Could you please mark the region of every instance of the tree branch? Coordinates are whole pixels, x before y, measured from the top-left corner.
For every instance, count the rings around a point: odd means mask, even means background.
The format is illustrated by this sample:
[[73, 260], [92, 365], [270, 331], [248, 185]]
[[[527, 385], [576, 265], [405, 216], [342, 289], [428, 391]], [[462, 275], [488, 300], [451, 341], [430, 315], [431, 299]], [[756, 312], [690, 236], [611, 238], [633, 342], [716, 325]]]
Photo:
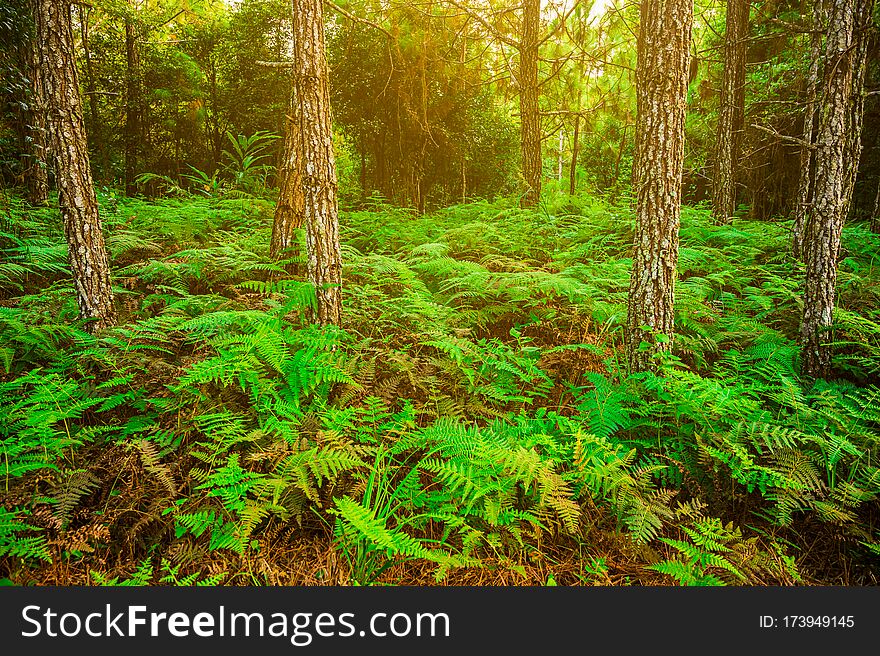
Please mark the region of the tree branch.
[[265, 67], [270, 68], [284, 68], [286, 69], [294, 67], [294, 62], [290, 61], [266, 61], [259, 60], [255, 61], [256, 65]]
[[469, 16], [476, 20], [486, 29], [487, 29], [494, 38], [518, 50], [521, 48], [521, 44], [517, 41], [510, 38], [502, 34], [487, 21], [478, 13], [454, 0], [449, 0], [450, 4], [458, 8]]
[[794, 143], [811, 150], [815, 150], [818, 146], [815, 144], [811, 144], [799, 138], [786, 135], [784, 135], [770, 128], [756, 124], [751, 124], [750, 127], [757, 129], [776, 137], [777, 139]]
[[329, 0], [324, 0], [324, 4], [331, 9], [348, 19], [374, 28], [382, 32], [389, 39], [394, 40], [394, 36], [385, 28], [378, 24], [365, 18], [356, 16], [339, 6]]
[[579, 5], [579, 0], [574, 0], [571, 7], [561, 19], [559, 24], [545, 35], [538, 43], [538, 48], [558, 33], [560, 27], [565, 28], [568, 19], [574, 11]]

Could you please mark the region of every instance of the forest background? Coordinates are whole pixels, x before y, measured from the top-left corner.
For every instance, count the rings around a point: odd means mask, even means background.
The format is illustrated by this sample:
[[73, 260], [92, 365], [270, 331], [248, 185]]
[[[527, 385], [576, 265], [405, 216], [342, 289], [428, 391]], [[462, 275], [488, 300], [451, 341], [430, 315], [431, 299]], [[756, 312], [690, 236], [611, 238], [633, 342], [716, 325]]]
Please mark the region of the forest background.
[[[880, 94], [876, 9], [867, 0], [598, 3], [435, 1], [409, 3], [248, 0], [233, 4], [178, 0], [75, 3], [11, 0], [0, 8], [2, 222], [0, 226], [0, 571], [11, 584], [209, 583], [874, 584], [880, 554], [878, 436], [880, 425]], [[94, 189], [94, 213], [75, 214], [70, 188]], [[636, 282], [655, 266], [671, 272], [653, 292]], [[342, 285], [318, 279], [323, 263]]]

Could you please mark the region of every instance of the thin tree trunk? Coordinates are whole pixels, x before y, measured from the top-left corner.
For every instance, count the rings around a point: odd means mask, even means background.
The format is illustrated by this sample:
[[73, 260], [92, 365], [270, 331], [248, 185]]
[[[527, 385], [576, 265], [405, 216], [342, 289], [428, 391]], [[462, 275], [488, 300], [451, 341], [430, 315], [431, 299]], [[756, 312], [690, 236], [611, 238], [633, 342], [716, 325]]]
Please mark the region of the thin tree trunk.
[[304, 226], [305, 202], [302, 183], [302, 143], [300, 137], [297, 102], [295, 94], [292, 90], [285, 122], [285, 135], [282, 160], [279, 170], [279, 197], [275, 210], [270, 249], [271, 257], [275, 259], [287, 258], [299, 254], [287, 249], [295, 249], [298, 244], [295, 232]]
[[377, 153], [377, 160], [375, 165], [378, 190], [385, 199], [391, 199], [391, 193], [390, 185], [386, 181], [386, 131], [380, 129], [380, 136]]
[[366, 198], [368, 194], [367, 191], [367, 179], [366, 156], [366, 141], [362, 130], [360, 134], [360, 145], [359, 149], [360, 153], [360, 191], [361, 201], [363, 202]]
[[[44, 83], [40, 65], [40, 41], [38, 35], [34, 35], [25, 46], [27, 74], [31, 82], [28, 110], [25, 114], [26, 132], [28, 137], [27, 160], [25, 175], [28, 201], [34, 205], [45, 205], [48, 201], [49, 186], [48, 181], [48, 168], [49, 156]], [[34, 7], [32, 12], [35, 16], [38, 10], [36, 0], [32, 0]]]
[[812, 146], [815, 142], [818, 115], [817, 108], [817, 99], [819, 84], [819, 73], [822, 54], [822, 31], [824, 24], [824, 0], [818, 0], [814, 5], [812, 24], [810, 66], [807, 79], [806, 98], [804, 113], [802, 139], [804, 143], [800, 151], [800, 159], [799, 178], [792, 231], [792, 256], [800, 260], [803, 255], [803, 242], [806, 220], [812, 201], [815, 167], [815, 159]]
[[107, 255], [90, 168], [74, 52], [70, 3], [65, 0], [37, 0], [35, 17], [38, 41], [41, 47], [40, 66], [44, 84], [51, 149], [54, 158], [60, 208], [63, 218], [69, 258], [79, 308], [82, 318], [89, 319], [88, 330], [96, 331], [113, 324], [115, 319]]
[[628, 362], [631, 370], [642, 371], [653, 367], [653, 354], [670, 349], [674, 330], [674, 291], [678, 258], [680, 208], [688, 64], [693, 16], [693, 0], [643, 0], [641, 5], [637, 71], [637, 135], [638, 161], [634, 172], [636, 203], [636, 227], [628, 305], [626, 338]]
[[560, 129], [559, 136], [559, 140], [557, 158], [557, 181], [561, 187], [561, 182], [563, 174], [563, 161], [564, 139], [564, 133], [562, 129]]
[[736, 189], [739, 149], [744, 120], [745, 104], [744, 88], [745, 84], [746, 40], [749, 22], [749, 0], [728, 0], [725, 39], [725, 57], [717, 135], [713, 198], [714, 217], [717, 224], [731, 223], [736, 207]]
[[[460, 167], [461, 169], [461, 203], [465, 204], [467, 200], [467, 144], [462, 144], [462, 151]], [[463, 71], [467, 61], [467, 49], [468, 39], [461, 39], [461, 47], [459, 63]], [[458, 93], [465, 93], [467, 84], [466, 76], [461, 74], [458, 78]]]
[[321, 0], [293, 0], [294, 65], [297, 97], [299, 101], [299, 120], [303, 159], [302, 176], [308, 256], [307, 261], [307, 278], [316, 288], [317, 304], [313, 319], [322, 325], [340, 323], [342, 310], [341, 293], [341, 278], [342, 268], [339, 235], [336, 168], [332, 137], [328, 71], [325, 52], [323, 5]]
[[862, 135], [865, 99], [865, 81], [868, 51], [871, 39], [872, 15], [875, 0], [856, 0], [855, 32], [854, 36], [852, 85], [851, 98], [849, 104], [849, 126], [847, 130], [844, 159], [846, 163], [843, 194], [844, 208], [843, 212], [844, 222], [849, 218], [862, 149]]
[[212, 54], [210, 67], [211, 75], [211, 103], [213, 108], [214, 118], [213, 145], [213, 150], [214, 170], [218, 169], [222, 160], [222, 155], [224, 140], [224, 128], [229, 123], [225, 123], [221, 127], [221, 113], [219, 87], [217, 71], [217, 62]]
[[540, 0], [524, 0], [519, 53], [519, 68], [518, 75], [521, 128], [521, 144], [522, 164], [525, 187], [521, 202], [523, 207], [535, 207], [540, 199], [542, 180], [541, 139], [541, 125], [539, 104], [538, 61], [540, 18]]
[[141, 107], [142, 100], [141, 77], [140, 55], [137, 25], [134, 18], [126, 16], [125, 21], [126, 70], [126, 117], [124, 129], [124, 154], [125, 158], [124, 177], [125, 194], [130, 197], [137, 193], [136, 178], [138, 174], [140, 141]]
[[429, 143], [434, 141], [428, 113], [429, 97], [429, 87], [427, 78], [428, 58], [428, 43], [427, 32], [422, 32], [422, 42], [418, 62], [420, 86], [420, 98], [421, 150], [415, 165], [415, 175], [418, 203], [417, 208], [420, 216], [425, 215], [426, 207], [425, 169], [424, 164], [427, 154]]
[[462, 156], [461, 165], [461, 200], [462, 204], [465, 204], [467, 200], [467, 180], [466, 159]]
[[580, 114], [576, 114], [573, 134], [572, 155], [569, 176], [569, 191], [570, 195], [574, 196], [576, 191], [576, 170], [579, 151], [579, 136]]
[[802, 346], [802, 369], [805, 375], [812, 377], [825, 377], [830, 372], [831, 358], [830, 328], [832, 324], [841, 233], [849, 206], [852, 189], [849, 170], [858, 170], [860, 148], [853, 143], [859, 139], [850, 135], [861, 127], [861, 116], [854, 115], [862, 106], [852, 107], [854, 92], [861, 94], [864, 70], [859, 61], [862, 45], [860, 41], [868, 37], [868, 31], [863, 28], [871, 14], [873, 0], [834, 0], [830, 12], [824, 63], [825, 68], [816, 155], [817, 165], [813, 205], [807, 223], [804, 245], [804, 254], [806, 273], [800, 338]]
[[89, 9], [81, 4], [79, 8], [80, 16], [80, 28], [86, 75], [86, 87], [91, 124], [90, 129], [91, 141], [96, 152], [100, 155], [101, 163], [101, 177], [106, 178], [108, 167], [107, 151], [105, 147], [97, 105], [97, 92], [95, 84], [94, 73], [90, 48], [88, 27], [89, 21]]
[[209, 54], [208, 74], [210, 86], [209, 98], [210, 110], [206, 115], [206, 130], [211, 156], [211, 164], [210, 169], [212, 173], [219, 169], [223, 147], [223, 134], [221, 133], [219, 99], [217, 75], [215, 56], [213, 52]]
[[870, 222], [870, 228], [873, 233], [880, 234], [880, 175], [878, 175], [877, 186]]
[[[630, 124], [624, 124], [619, 145], [614, 167], [614, 177], [612, 183], [612, 197], [613, 199], [617, 197], [618, 189], [618, 184], [620, 177], [620, 167], [626, 144], [626, 137], [629, 125]], [[631, 172], [631, 176], [635, 172], [636, 168], [638, 148], [636, 146], [634, 154]]]

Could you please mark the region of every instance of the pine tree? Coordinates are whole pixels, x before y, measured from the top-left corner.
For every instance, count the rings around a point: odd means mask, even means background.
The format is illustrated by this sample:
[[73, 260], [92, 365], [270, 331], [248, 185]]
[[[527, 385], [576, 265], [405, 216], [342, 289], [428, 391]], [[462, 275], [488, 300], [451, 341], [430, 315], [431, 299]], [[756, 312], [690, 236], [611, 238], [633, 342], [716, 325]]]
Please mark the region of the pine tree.
[[880, 176], [878, 176], [877, 183], [877, 188], [875, 194], [870, 221], [870, 228], [873, 233], [880, 234]]
[[[137, 185], [135, 180], [138, 173], [138, 156], [141, 148], [142, 94], [140, 49], [137, 18], [132, 15], [126, 15], [124, 22], [126, 58], [126, 67], [125, 122], [123, 134], [125, 163], [124, 168], [124, 188], [127, 196], [134, 196], [137, 192]], [[135, 11], [134, 7], [129, 7], [130, 13]]]
[[541, 86], [538, 73], [539, 53], [541, 44], [548, 40], [553, 34], [541, 34], [541, 0], [524, 0], [521, 6], [522, 12], [518, 32], [519, 39], [509, 37], [500, 31], [478, 11], [456, 0], [449, 0], [450, 4], [466, 13], [499, 42], [515, 49], [518, 54], [518, 66], [513, 74], [518, 90], [520, 122], [520, 149], [523, 180], [523, 187], [520, 203], [522, 207], [535, 207], [540, 199], [542, 184], [542, 131], [539, 99]]
[[114, 323], [115, 319], [108, 258], [91, 174], [75, 58], [70, 4], [65, 0], [37, 0], [34, 5], [37, 40], [40, 45], [40, 68], [45, 96], [51, 151], [54, 157], [60, 209], [63, 217], [69, 257], [79, 309], [82, 317], [89, 320], [89, 330], [98, 330]]
[[30, 81], [30, 91], [26, 105], [25, 118], [27, 141], [25, 175], [28, 202], [35, 205], [43, 205], [47, 203], [49, 190], [48, 177], [48, 159], [45, 96], [40, 68], [39, 41], [32, 33], [24, 45], [24, 56], [26, 73]]
[[816, 146], [816, 166], [813, 203], [808, 217], [804, 242], [804, 258], [806, 271], [800, 339], [802, 346], [802, 366], [804, 374], [814, 377], [826, 376], [830, 371], [831, 355], [829, 332], [832, 323], [841, 235], [851, 201], [854, 172], [858, 170], [861, 147], [860, 140], [863, 107], [864, 53], [874, 0], [834, 0], [831, 4], [824, 59], [823, 92]]
[[812, 202], [815, 162], [814, 151], [816, 124], [818, 116], [817, 103], [820, 64], [822, 56], [822, 33], [825, 17], [824, 0], [817, 0], [813, 7], [812, 30], [810, 37], [811, 46], [810, 53], [810, 65], [806, 82], [806, 100], [804, 112], [798, 188], [796, 197], [792, 233], [792, 255], [799, 260], [802, 256], [804, 232], [807, 216]]
[[542, 183], [541, 126], [539, 103], [538, 62], [540, 15], [540, 0], [524, 0], [519, 49], [519, 65], [517, 79], [519, 87], [519, 98], [521, 129], [521, 143], [522, 163], [525, 189], [521, 204], [525, 207], [535, 207], [540, 199]]
[[727, 10], [724, 55], [724, 61], [719, 118], [717, 133], [715, 168], [713, 183], [713, 209], [716, 223], [723, 224], [730, 222], [736, 209], [736, 187], [738, 163], [745, 110], [746, 37], [748, 32], [750, 4], [748, 0], [727, 0]]
[[[650, 369], [653, 353], [670, 348], [673, 331], [674, 292], [678, 254], [681, 188], [689, 50], [693, 18], [693, 0], [643, 0], [640, 10], [637, 73], [637, 156], [634, 168], [634, 194], [636, 198], [636, 228], [628, 303], [627, 334], [628, 360], [631, 370]], [[650, 348], [640, 348], [641, 342], [648, 342]]]
[[293, 0], [294, 67], [295, 91], [299, 106], [299, 129], [302, 146], [302, 183], [307, 244], [307, 278], [316, 288], [317, 304], [314, 320], [323, 325], [340, 323], [342, 307], [341, 298], [341, 279], [342, 267], [339, 236], [336, 166], [332, 140], [328, 69], [325, 52], [323, 5], [321, 0]]

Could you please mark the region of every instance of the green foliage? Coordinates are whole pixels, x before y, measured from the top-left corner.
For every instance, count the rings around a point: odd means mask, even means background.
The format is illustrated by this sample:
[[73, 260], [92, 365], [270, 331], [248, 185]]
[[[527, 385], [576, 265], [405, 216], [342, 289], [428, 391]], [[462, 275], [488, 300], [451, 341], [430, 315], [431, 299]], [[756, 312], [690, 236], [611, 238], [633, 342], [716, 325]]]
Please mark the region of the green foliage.
[[712, 573], [712, 570], [723, 570], [724, 574], [741, 582], [747, 579], [725, 556], [731, 551], [730, 543], [743, 539], [741, 533], [731, 525], [723, 526], [718, 518], [696, 521], [694, 527], [683, 526], [682, 530], [690, 540], [677, 540], [664, 537], [660, 540], [671, 546], [681, 554], [677, 560], [668, 560], [652, 567], [658, 572], [672, 576], [682, 585], [716, 586], [725, 584], [722, 578]]
[[734, 526], [733, 522], [723, 523], [720, 519], [703, 516], [704, 503], [696, 502], [681, 504], [675, 509], [675, 516], [680, 522], [680, 532], [683, 539], [661, 537], [660, 541], [675, 549], [675, 556], [649, 567], [654, 570], [671, 577], [679, 584], [690, 586], [720, 586], [761, 581], [768, 576], [792, 583], [801, 583], [802, 579], [792, 559], [784, 554], [778, 542], [773, 539], [769, 539], [769, 550], [765, 550], [758, 536], [745, 537], [740, 527]]
[[57, 468], [56, 460], [67, 450], [90, 440], [102, 431], [76, 423], [86, 411], [99, 403], [101, 399], [84, 395], [79, 384], [56, 373], [44, 372], [40, 369], [33, 370], [9, 382], [0, 383], [0, 463], [0, 473], [8, 489], [10, 478], [22, 476], [31, 471]]
[[[221, 583], [227, 575], [223, 572], [205, 576], [197, 571], [184, 576], [180, 574], [181, 565], [173, 565], [166, 559], [162, 559], [160, 569], [162, 576], [158, 578], [158, 583], [176, 586], [215, 586]], [[149, 585], [154, 582], [156, 575], [155, 568], [150, 559], [145, 559], [138, 566], [134, 573], [128, 578], [110, 577], [100, 572], [94, 570], [90, 572], [93, 581], [96, 585], [104, 587], [135, 587]]]
[[5, 508], [0, 507], [0, 557], [7, 556], [29, 561], [38, 560], [51, 561], [51, 555], [44, 536], [40, 535], [21, 535], [25, 533], [33, 533], [36, 529], [21, 519], [28, 513], [14, 510], [10, 511]]
[[[656, 373], [630, 375], [618, 363], [628, 279], [631, 211], [579, 196], [536, 214], [501, 201], [472, 203], [422, 217], [391, 208], [347, 213], [343, 218], [345, 318], [341, 327], [308, 325], [315, 290], [268, 258], [270, 205], [219, 198], [166, 199], [159, 204], [104, 194], [104, 205], [122, 321], [96, 337], [79, 329], [70, 285], [52, 267], [4, 282], [12, 296], [0, 311], [0, 474], [16, 510], [3, 511], [2, 556], [30, 567], [60, 554], [87, 574], [104, 569], [98, 558], [112, 528], [134, 556], [123, 569], [89, 575], [96, 584], [193, 584], [220, 579], [199, 574], [202, 562], [225, 562], [231, 573], [275, 558], [275, 541], [319, 533], [334, 544], [348, 580], [362, 584], [406, 581], [408, 568], [428, 565], [439, 582], [472, 568], [523, 573], [548, 543], [583, 554], [575, 574], [553, 568], [554, 582], [621, 582], [613, 554], [597, 553], [596, 544], [627, 544], [639, 554], [640, 577], [691, 585], [789, 583], [804, 580], [804, 527], [846, 537], [854, 559], [876, 559], [873, 517], [880, 489], [877, 461], [880, 391], [868, 382], [874, 370], [873, 327], [877, 322], [871, 238], [850, 231], [847, 290], [840, 316], [838, 364], [848, 380], [808, 382], [800, 377], [797, 344], [797, 273], [785, 256], [786, 226], [743, 221], [715, 227], [705, 209], [684, 208], [674, 349]], [[63, 240], [39, 214], [16, 213], [9, 234], [54, 249]]]
[[227, 160], [222, 165], [223, 170], [230, 179], [230, 183], [233, 188], [251, 194], [257, 194], [265, 191], [267, 187], [267, 179], [273, 167], [264, 161], [271, 156], [267, 151], [271, 145], [280, 136], [264, 131], [258, 131], [249, 136], [240, 134], [236, 136], [227, 131], [226, 136], [232, 150], [223, 150], [222, 153]]

